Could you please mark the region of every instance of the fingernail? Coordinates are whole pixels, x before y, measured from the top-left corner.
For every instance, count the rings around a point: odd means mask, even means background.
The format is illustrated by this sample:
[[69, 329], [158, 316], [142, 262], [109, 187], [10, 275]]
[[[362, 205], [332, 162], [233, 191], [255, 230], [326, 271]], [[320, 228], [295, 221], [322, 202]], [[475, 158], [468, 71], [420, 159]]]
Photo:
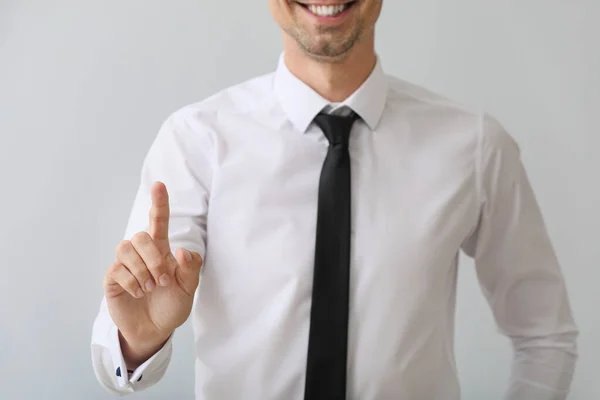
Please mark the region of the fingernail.
[[164, 274], [159, 278], [159, 282], [161, 286], [168, 286], [170, 279], [168, 275], [166, 274]]
[[154, 289], [155, 285], [152, 279], [150, 279], [146, 281], [145, 285], [146, 291], [150, 292], [151, 291]]
[[185, 258], [187, 262], [191, 262], [192, 260], [192, 256], [190, 252], [184, 249], [184, 252]]
[[144, 294], [141, 288], [138, 287], [136, 291], [136, 297], [139, 298], [140, 298], [144, 296]]

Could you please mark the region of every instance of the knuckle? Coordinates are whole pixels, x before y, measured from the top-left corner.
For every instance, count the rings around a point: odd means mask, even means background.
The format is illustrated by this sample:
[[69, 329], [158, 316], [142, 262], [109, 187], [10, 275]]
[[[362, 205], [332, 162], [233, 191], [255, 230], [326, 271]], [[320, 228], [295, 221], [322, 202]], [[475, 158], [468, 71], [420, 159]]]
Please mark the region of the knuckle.
[[161, 221], [166, 219], [163, 215], [160, 208], [155, 206], [150, 208], [149, 213], [150, 218], [156, 221]]
[[146, 232], [142, 231], [133, 235], [132, 239], [131, 237], [131, 242], [134, 244], [144, 244], [152, 241], [152, 240], [151, 236]]
[[114, 263], [109, 266], [107, 273], [108, 276], [114, 276], [118, 271], [120, 267], [121, 267], [119, 263]]
[[117, 246], [116, 251], [117, 255], [120, 255], [125, 254], [129, 251], [131, 250], [132, 246], [131, 242], [128, 240], [122, 240]]

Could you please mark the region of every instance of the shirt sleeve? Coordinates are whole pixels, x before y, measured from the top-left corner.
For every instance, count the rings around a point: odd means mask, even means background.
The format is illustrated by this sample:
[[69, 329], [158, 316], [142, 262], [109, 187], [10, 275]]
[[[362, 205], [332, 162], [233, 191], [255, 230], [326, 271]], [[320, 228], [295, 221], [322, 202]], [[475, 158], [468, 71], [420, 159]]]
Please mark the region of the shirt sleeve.
[[[151, 204], [151, 185], [158, 180], [164, 183], [169, 194], [170, 206], [169, 235], [170, 243], [173, 253], [179, 247], [198, 252], [204, 259], [206, 246], [206, 228], [209, 193], [212, 181], [211, 141], [207, 135], [201, 135], [202, 129], [194, 125], [197, 119], [188, 117], [181, 110], [165, 121], [150, 148], [143, 162], [140, 183], [128, 221], [124, 239], [130, 239], [136, 232], [149, 230], [149, 211]], [[109, 314], [105, 298], [102, 298], [100, 310], [93, 324], [91, 346], [92, 362], [95, 374], [101, 385], [113, 394], [121, 395], [145, 389], [157, 383], [164, 375], [170, 362], [172, 351], [172, 335], [160, 350], [132, 373], [128, 373], [121, 351], [117, 328]]]
[[487, 115], [482, 115], [477, 162], [479, 203], [480, 207], [479, 224], [463, 245], [464, 252], [474, 258], [477, 274], [483, 293], [490, 305], [496, 322], [501, 332], [511, 339], [515, 351], [509, 385], [505, 400], [561, 400], [567, 398], [577, 358], [576, 340], [578, 331], [573, 319], [561, 269], [547, 231], [539, 206], [520, 157], [520, 149], [515, 141], [496, 120]]

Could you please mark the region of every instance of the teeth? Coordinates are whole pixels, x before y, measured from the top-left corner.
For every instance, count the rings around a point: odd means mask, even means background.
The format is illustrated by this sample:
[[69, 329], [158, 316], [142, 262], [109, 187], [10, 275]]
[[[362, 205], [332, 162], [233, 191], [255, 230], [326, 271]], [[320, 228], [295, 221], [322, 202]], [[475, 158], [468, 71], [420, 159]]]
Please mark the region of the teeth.
[[344, 11], [347, 7], [347, 5], [344, 4], [340, 5], [323, 6], [311, 5], [307, 6], [311, 12], [319, 16], [335, 16], [339, 14]]

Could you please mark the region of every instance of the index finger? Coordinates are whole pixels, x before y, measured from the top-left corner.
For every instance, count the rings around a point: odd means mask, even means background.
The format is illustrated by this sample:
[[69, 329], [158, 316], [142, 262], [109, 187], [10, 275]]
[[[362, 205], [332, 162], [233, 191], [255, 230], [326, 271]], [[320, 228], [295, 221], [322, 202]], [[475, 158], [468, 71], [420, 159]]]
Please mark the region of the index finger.
[[169, 239], [168, 235], [169, 231], [169, 221], [170, 215], [169, 198], [166, 186], [161, 182], [155, 182], [151, 189], [152, 204], [150, 210], [149, 229], [149, 233], [157, 245], [162, 254], [163, 251], [170, 251], [169, 244]]

